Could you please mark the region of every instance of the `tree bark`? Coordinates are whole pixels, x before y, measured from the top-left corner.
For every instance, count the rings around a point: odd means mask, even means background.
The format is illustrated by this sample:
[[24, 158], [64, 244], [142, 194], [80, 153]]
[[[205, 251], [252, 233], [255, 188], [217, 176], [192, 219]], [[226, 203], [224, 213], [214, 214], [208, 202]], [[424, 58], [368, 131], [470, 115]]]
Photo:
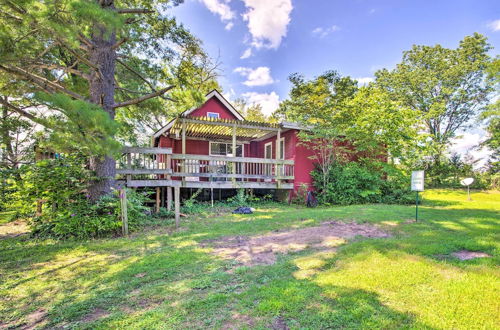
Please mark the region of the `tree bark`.
[[[116, 59], [116, 52], [113, 46], [116, 42], [116, 33], [113, 31], [108, 31], [106, 26], [97, 22], [94, 28], [91, 39], [94, 46], [89, 51], [89, 60], [97, 66], [98, 70], [93, 70], [89, 80], [90, 102], [98, 104], [109, 114], [110, 118], [114, 120], [115, 115], [114, 104], [114, 93], [115, 89], [114, 82], [114, 78]], [[115, 179], [116, 171], [114, 158], [110, 156], [100, 157], [93, 156], [90, 160], [90, 169], [94, 171], [97, 179], [92, 182], [89, 188], [89, 194], [91, 199], [95, 201], [104, 195], [110, 192], [115, 183]], [[110, 10], [114, 10], [113, 0], [100, 0], [99, 2], [104, 9]]]
[[[8, 114], [9, 116], [8, 110], [6, 106], [2, 105], [2, 125], [1, 129], [2, 133], [1, 140], [4, 147], [4, 151], [2, 154], [2, 158], [1, 162], [3, 163], [6, 168], [17, 168], [18, 164], [17, 163], [17, 156], [14, 152], [12, 145], [12, 139], [10, 135], [10, 131], [8, 123]], [[7, 101], [7, 97], [4, 97], [5, 101]]]

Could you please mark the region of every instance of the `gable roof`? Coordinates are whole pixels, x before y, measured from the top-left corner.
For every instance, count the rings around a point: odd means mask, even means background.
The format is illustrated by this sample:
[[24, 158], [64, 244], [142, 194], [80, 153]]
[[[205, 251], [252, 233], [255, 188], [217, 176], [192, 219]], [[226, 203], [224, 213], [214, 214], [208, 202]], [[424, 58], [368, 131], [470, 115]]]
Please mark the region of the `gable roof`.
[[[215, 98], [221, 102], [229, 111], [232, 114], [239, 120], [243, 121], [245, 120], [243, 116], [228, 102], [218, 90], [214, 89], [206, 95], [206, 99], [204, 104], [211, 99]], [[163, 127], [153, 134], [153, 139], [157, 138], [163, 134], [171, 128], [175, 122], [176, 118], [174, 118], [168, 123]], [[180, 114], [179, 117], [187, 117], [193, 112], [202, 107], [196, 107], [185, 111]]]

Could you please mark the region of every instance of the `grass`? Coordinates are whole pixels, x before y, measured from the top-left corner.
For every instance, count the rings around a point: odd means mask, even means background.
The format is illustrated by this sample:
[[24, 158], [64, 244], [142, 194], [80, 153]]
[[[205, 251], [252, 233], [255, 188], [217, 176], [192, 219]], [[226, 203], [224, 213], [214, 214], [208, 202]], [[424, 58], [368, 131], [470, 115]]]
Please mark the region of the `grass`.
[[[310, 209], [281, 205], [261, 206], [254, 215], [230, 215], [192, 217], [184, 219], [180, 230], [176, 231], [169, 225], [159, 226], [126, 238], [108, 239], [80, 242], [33, 241], [23, 236], [0, 238], [0, 328], [30, 325], [49, 328], [66, 326], [72, 328], [218, 328], [228, 326], [239, 328], [266, 328], [285, 324], [291, 328], [417, 328], [442, 329], [499, 328], [500, 295], [499, 266], [500, 192], [477, 192], [472, 194], [472, 201], [467, 201], [465, 192], [459, 191], [431, 190], [425, 192], [418, 223], [407, 221], [414, 218], [414, 206], [386, 205], [362, 205]], [[279, 257], [277, 263], [267, 266], [235, 267], [234, 262], [221, 259], [209, 253], [210, 249], [199, 246], [202, 241], [229, 235], [254, 235], [280, 229], [312, 226], [331, 219], [375, 223], [392, 232], [392, 238], [354, 240], [329, 253], [308, 250]], [[493, 257], [463, 261], [450, 257], [450, 253], [463, 249], [486, 252]]]

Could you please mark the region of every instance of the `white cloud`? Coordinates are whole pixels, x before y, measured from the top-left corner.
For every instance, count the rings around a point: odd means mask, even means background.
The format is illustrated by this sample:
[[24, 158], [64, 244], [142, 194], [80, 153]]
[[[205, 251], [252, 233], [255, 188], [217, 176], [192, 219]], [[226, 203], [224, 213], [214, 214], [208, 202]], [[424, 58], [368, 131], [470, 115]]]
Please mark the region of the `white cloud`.
[[229, 100], [233, 99], [236, 94], [233, 88], [229, 88], [231, 89], [229, 91], [222, 94], [227, 100]]
[[358, 86], [365, 86], [369, 84], [369, 83], [374, 81], [374, 78], [372, 77], [359, 77], [361, 78], [356, 78], [357, 82], [358, 82]]
[[340, 27], [336, 25], [332, 25], [334, 26], [323, 28], [324, 27], [319, 27], [315, 28], [312, 32], [313, 36], [320, 37], [318, 38], [323, 38], [332, 33], [340, 30]]
[[494, 21], [489, 23], [488, 26], [491, 30], [495, 32], [500, 31], [500, 19]]
[[238, 73], [243, 76], [247, 78], [247, 80], [243, 84], [250, 87], [255, 86], [262, 86], [271, 84], [275, 82], [271, 76], [270, 68], [266, 67], [259, 67], [255, 69], [248, 68], [244, 67], [239, 67], [235, 69], [234, 68], [234, 72]]
[[252, 38], [251, 45], [256, 48], [264, 48], [277, 49], [281, 43], [282, 39], [287, 35], [287, 27], [290, 22], [290, 14], [293, 8], [291, 0], [243, 0], [243, 1], [248, 9], [243, 15], [243, 19], [247, 21], [247, 25]]
[[247, 48], [240, 57], [240, 59], [244, 59], [248, 58], [252, 56], [252, 50], [251, 48]]
[[478, 168], [486, 164], [487, 160], [491, 154], [491, 150], [487, 148], [475, 148], [486, 139], [486, 133], [482, 129], [475, 133], [462, 133], [460, 137], [456, 138], [451, 141], [451, 145], [449, 149], [451, 153], [457, 153], [463, 156], [470, 153], [474, 160], [481, 160], [475, 164], [475, 167]]
[[228, 22], [225, 27], [226, 30], [230, 30], [234, 25], [232, 21], [235, 17], [235, 12], [231, 10], [228, 4], [231, 0], [198, 0], [206, 6], [209, 11], [219, 16], [222, 22]]
[[259, 104], [262, 108], [263, 113], [267, 116], [270, 116], [279, 106], [279, 95], [273, 91], [270, 93], [264, 93], [248, 92], [241, 95], [247, 100], [249, 104]]

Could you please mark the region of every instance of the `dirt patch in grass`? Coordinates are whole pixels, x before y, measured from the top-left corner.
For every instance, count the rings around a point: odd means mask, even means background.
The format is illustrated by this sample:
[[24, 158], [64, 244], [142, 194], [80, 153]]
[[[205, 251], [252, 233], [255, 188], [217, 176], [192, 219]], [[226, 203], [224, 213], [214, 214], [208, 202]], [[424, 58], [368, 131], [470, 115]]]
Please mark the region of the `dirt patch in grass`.
[[108, 316], [111, 314], [105, 310], [101, 308], [96, 308], [90, 313], [84, 316], [81, 320], [81, 321], [85, 323], [89, 323]]
[[224, 237], [216, 240], [206, 241], [202, 245], [213, 247], [213, 253], [226, 259], [235, 260], [246, 266], [259, 265], [266, 265], [273, 264], [276, 260], [276, 254], [303, 250], [307, 248], [326, 249], [331, 249], [344, 243], [348, 239], [360, 236], [371, 238], [383, 238], [391, 236], [388, 233], [373, 225], [353, 223], [347, 223], [335, 221], [323, 223], [319, 226], [283, 231], [279, 231], [263, 235], [249, 237], [247, 236], [238, 236]]
[[28, 224], [24, 221], [20, 220], [16, 220], [14, 221], [0, 225], [0, 239], [12, 238], [15, 237], [27, 234], [29, 233], [29, 228]]
[[271, 328], [274, 330], [289, 330], [289, 328], [286, 323], [284, 319], [282, 317], [278, 317], [274, 319], [271, 325]]
[[231, 319], [227, 321], [222, 325], [222, 329], [225, 330], [229, 330], [245, 328], [252, 328], [254, 327], [256, 322], [254, 318], [247, 315], [241, 314], [236, 312], [232, 314]]
[[461, 250], [451, 254], [452, 256], [457, 258], [461, 260], [468, 260], [478, 258], [484, 258], [491, 257], [491, 255], [487, 254], [488, 253], [473, 251], [465, 250]]

